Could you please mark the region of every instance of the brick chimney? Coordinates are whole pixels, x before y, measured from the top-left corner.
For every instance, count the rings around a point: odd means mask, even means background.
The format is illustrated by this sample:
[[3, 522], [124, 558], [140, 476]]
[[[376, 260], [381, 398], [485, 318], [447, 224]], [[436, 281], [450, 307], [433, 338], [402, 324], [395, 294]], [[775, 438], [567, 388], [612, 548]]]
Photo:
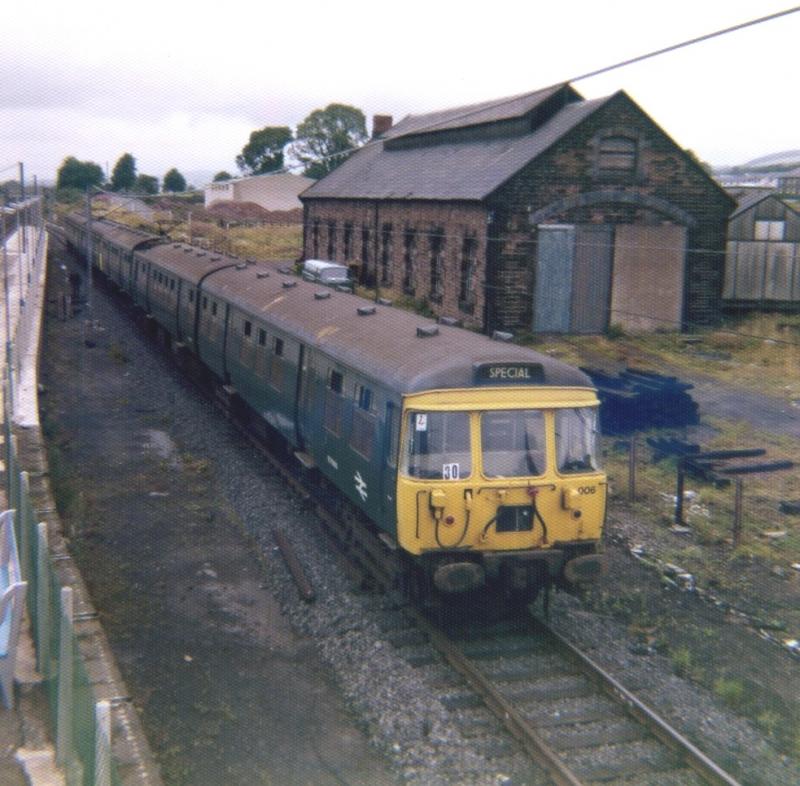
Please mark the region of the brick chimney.
[[372, 138], [375, 139], [384, 134], [389, 130], [390, 130], [393, 124], [393, 117], [390, 115], [373, 115], [373, 123]]

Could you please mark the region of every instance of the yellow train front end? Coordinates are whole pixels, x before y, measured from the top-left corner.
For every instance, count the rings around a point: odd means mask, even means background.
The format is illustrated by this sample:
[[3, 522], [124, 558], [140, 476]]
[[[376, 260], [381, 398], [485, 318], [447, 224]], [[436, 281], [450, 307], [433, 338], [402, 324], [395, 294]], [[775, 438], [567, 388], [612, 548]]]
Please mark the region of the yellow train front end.
[[601, 545], [606, 506], [607, 480], [597, 461], [598, 398], [591, 388], [533, 387], [518, 384], [511, 386], [436, 390], [407, 395], [404, 399], [397, 495], [399, 545], [412, 556], [418, 574], [442, 592], [460, 592], [498, 583], [507, 593], [532, 599], [542, 587], [575, 585], [595, 580], [606, 570]]

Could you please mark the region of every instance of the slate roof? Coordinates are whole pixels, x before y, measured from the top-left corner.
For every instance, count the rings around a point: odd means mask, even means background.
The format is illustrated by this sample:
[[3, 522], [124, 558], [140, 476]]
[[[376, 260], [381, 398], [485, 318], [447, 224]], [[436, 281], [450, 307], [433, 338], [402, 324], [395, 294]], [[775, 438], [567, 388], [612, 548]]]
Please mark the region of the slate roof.
[[455, 128], [460, 128], [516, 118], [528, 113], [559, 92], [566, 91], [575, 98], [580, 98], [579, 94], [570, 87], [560, 84], [543, 89], [513, 96], [419, 115], [409, 115], [391, 128], [383, 137], [388, 138], [425, 131], [438, 131]]
[[570, 131], [612, 99], [573, 100], [531, 132], [494, 138], [457, 141], [442, 140], [435, 144], [393, 145], [394, 141], [408, 135], [474, 126], [523, 117], [560, 90], [568, 90], [571, 97], [579, 95], [564, 85], [533, 93], [435, 113], [405, 118], [385, 135], [389, 145], [380, 140], [365, 145], [334, 171], [301, 194], [301, 199], [322, 198], [453, 200], [482, 201], [528, 163], [540, 155]]

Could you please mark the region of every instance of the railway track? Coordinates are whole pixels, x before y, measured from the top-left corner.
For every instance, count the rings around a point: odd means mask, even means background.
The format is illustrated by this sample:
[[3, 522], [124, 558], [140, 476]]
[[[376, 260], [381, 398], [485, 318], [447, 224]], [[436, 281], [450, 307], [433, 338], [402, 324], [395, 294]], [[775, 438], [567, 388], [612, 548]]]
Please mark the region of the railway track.
[[487, 717], [488, 712], [514, 737], [518, 746], [559, 786], [588, 786], [592, 784], [651, 786], [737, 785], [736, 781], [581, 651], [533, 616], [491, 624], [472, 622], [438, 625], [417, 610], [407, 609], [385, 633], [412, 665], [429, 667], [437, 659], [442, 659], [460, 676], [455, 680], [439, 676], [441, 701], [455, 714], [465, 734], [474, 738], [476, 748], [492, 747], [481, 739], [497, 734]]
[[[399, 606], [384, 634], [413, 667], [448, 664], [436, 679], [436, 690], [443, 705], [455, 714], [465, 736], [474, 740], [474, 747], [501, 758], [509, 753], [508, 739], [498, 741], [498, 723], [553, 784], [579, 786], [602, 784], [633, 786], [693, 786], [699, 784], [738, 786], [737, 782], [588, 657], [535, 617], [520, 613], [517, 618], [496, 623], [469, 622], [438, 624], [422, 611], [406, 604]], [[354, 514], [321, 483], [308, 484], [297, 478], [297, 465], [259, 436], [236, 406], [223, 395], [211, 396], [225, 413], [295, 491], [309, 500], [340, 548], [349, 571], [362, 582], [388, 590], [395, 584], [397, 563], [391, 549], [373, 533], [365, 532]], [[541, 773], [524, 782], [542, 783]], [[302, 594], [313, 595], [313, 588], [300, 588]]]
[[[557, 786], [589, 786], [594, 783], [615, 786], [739, 786], [738, 782], [578, 648], [527, 611], [499, 623], [433, 621], [424, 611], [405, 604], [398, 611], [396, 624], [390, 625], [385, 634], [413, 666], [430, 665], [437, 657], [459, 676], [453, 682], [446, 675], [440, 685], [442, 703], [458, 716], [466, 736], [474, 737], [476, 749], [496, 750], [502, 757], [508, 750], [486, 722], [485, 713], [489, 711], [522, 750]], [[216, 402], [293, 489], [309, 501], [340, 549], [348, 571], [357, 581], [389, 591], [396, 583], [397, 566], [391, 549], [373, 533], [365, 532], [347, 504], [338, 504], [323, 483], [307, 484], [292, 471], [296, 464], [277, 454], [232, 413], [223, 398]], [[298, 583], [300, 595], [313, 595], [313, 589]]]
[[[457, 680], [439, 677], [442, 704], [458, 715], [467, 736], [474, 737], [476, 747], [506, 753], [503, 744], [479, 738], [495, 736], [484, 715], [489, 711], [537, 766], [558, 786], [587, 786], [594, 784], [637, 786], [738, 786], [738, 782], [582, 651], [528, 611], [498, 623], [484, 623], [473, 620], [434, 622], [427, 614], [406, 604], [401, 606], [386, 631], [387, 637], [413, 666], [426, 666], [439, 659], [458, 675]], [[317, 511], [340, 547], [355, 578], [388, 590], [394, 580], [392, 556], [376, 537], [358, 538], [359, 531], [341, 508], [334, 514], [318, 496], [293, 479], [292, 483], [316, 502]], [[275, 466], [287, 471], [285, 462], [274, 462]]]

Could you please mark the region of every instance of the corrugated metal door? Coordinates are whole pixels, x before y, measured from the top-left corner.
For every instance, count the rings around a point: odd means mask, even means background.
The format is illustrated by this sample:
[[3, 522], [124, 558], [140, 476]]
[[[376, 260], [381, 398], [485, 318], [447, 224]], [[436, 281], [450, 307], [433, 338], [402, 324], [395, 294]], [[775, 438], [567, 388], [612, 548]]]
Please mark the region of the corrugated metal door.
[[571, 333], [602, 334], [607, 330], [609, 321], [610, 288], [613, 253], [613, 227], [605, 225], [576, 225], [572, 291]]
[[532, 328], [534, 332], [568, 332], [570, 328], [572, 285], [572, 276], [575, 248], [575, 227], [566, 225], [539, 225], [538, 230], [538, 247], [535, 276]]

